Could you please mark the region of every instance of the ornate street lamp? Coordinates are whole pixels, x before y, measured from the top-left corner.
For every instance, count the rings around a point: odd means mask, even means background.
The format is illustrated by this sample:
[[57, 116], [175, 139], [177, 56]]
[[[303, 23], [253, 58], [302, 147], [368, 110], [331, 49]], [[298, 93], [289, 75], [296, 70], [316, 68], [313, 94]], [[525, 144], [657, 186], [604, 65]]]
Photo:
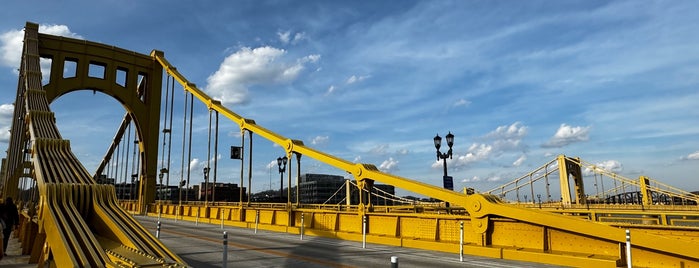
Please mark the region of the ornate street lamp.
[[285, 171], [288, 159], [285, 155], [284, 157], [278, 157], [277, 159], [277, 163], [279, 168], [278, 170], [280, 174], [280, 199], [278, 200], [283, 201], [283, 174]]
[[205, 206], [207, 205], [208, 201], [209, 186], [208, 181], [208, 174], [210, 170], [208, 166], [207, 166], [203, 168], [203, 172], [205, 183]]
[[[454, 135], [449, 132], [445, 137], [448, 145], [449, 149], [447, 153], [441, 153], [440, 151], [442, 139], [438, 134], [433, 138], [434, 143], [436, 150], [437, 158], [438, 162], [441, 158], [443, 161], [443, 184], [445, 189], [453, 190], [453, 178], [448, 176], [447, 171], [447, 158], [452, 159], [452, 149], [454, 142]], [[449, 203], [446, 201], [446, 207], [449, 207]]]

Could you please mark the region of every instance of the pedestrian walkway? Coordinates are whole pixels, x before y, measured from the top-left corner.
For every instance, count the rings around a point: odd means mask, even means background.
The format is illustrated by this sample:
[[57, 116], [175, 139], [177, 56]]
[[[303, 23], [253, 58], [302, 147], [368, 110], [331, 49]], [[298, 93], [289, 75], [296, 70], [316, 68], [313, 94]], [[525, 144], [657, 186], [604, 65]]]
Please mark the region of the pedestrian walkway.
[[19, 243], [18, 238], [14, 237], [14, 232], [10, 237], [6, 254], [0, 261], [0, 267], [5, 268], [14, 268], [37, 267], [37, 264], [28, 264], [30, 256], [28, 255], [22, 255], [21, 252], [20, 241]]

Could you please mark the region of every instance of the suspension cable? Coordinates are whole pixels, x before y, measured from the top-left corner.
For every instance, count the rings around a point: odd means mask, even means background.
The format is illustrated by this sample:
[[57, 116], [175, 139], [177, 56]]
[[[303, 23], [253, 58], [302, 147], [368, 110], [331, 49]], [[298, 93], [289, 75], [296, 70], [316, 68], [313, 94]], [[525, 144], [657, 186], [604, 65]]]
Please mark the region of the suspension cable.
[[[122, 151], [123, 155], [125, 161], [123, 169], [123, 174], [125, 183], [125, 185], [127, 181], [129, 176], [127, 173], [128, 171], [129, 163], [128, 159], [130, 151], [130, 145], [128, 141], [131, 137], [127, 137], [126, 142], [123, 138], [121, 141], [122, 143], [126, 143], [126, 150]], [[128, 135], [130, 136], [130, 123], [128, 127]]]
[[346, 183], [343, 183], [334, 194], [329, 197], [326, 201], [321, 204], [324, 205], [327, 203], [339, 193], [346, 185]]
[[182, 148], [180, 177], [180, 180], [178, 185], [179, 193], [179, 198], [180, 204], [181, 206], [182, 194], [182, 185], [185, 180], [184, 174], [185, 148], [187, 134], [187, 130], [186, 126], [188, 109], [188, 103], [187, 101], [189, 97], [189, 93], [187, 91], [183, 91], [185, 92], [184, 105], [183, 126], [182, 133], [183, 131], [182, 140]]
[[214, 170], [213, 181], [214, 185], [213, 187], [214, 189], [212, 195], [212, 201], [214, 202], [216, 201], [215, 197], [217, 181], [217, 167], [218, 157], [219, 125], [219, 113], [220, 112], [216, 111], [215, 129], [215, 133], [214, 152]]
[[[116, 149], [115, 166], [113, 170], [113, 174], [115, 186], [116, 186], [119, 181], [119, 167], [120, 159], [121, 151], [120, 153], [121, 142], [119, 142], [118, 144], [117, 142]], [[122, 197], [123, 200], [123, 187], [120, 187], [120, 196], [118, 197]]]
[[165, 135], [168, 135], [167, 127], [168, 117], [168, 112], [167, 114], [169, 102], [168, 101], [169, 95], [170, 79], [170, 75], [168, 74], [166, 78], [166, 89], [165, 104], [164, 111], [165, 117], [163, 121], [163, 127], [162, 131], [163, 135], [162, 140], [162, 150], [160, 166], [161, 164], [161, 172], [160, 172], [162, 175], [162, 171], [165, 167], [165, 153], [166, 139]]
[[205, 184], [205, 205], [208, 201], [209, 189], [209, 183], [208, 174], [210, 165], [211, 153], [211, 145], [212, 113], [212, 109], [209, 108], [208, 111], [209, 118], [207, 142], [207, 157], [205, 170], [204, 174]]
[[[190, 184], [191, 170], [191, 166], [192, 142], [192, 138], [193, 134], [192, 130], [193, 124], [193, 114], [194, 96], [191, 96], [190, 100], [189, 111], [189, 134], [188, 151], [187, 172], [187, 192], [189, 193]], [[188, 201], [188, 198], [189, 194], [187, 194], [186, 197], [186, 201]]]
[[168, 187], [168, 197], [171, 201], [172, 200], [170, 194], [169, 186], [170, 186], [169, 182], [170, 178], [171, 162], [170, 164], [171, 159], [172, 143], [173, 116], [174, 98], [175, 98], [174, 93], [174, 88], [175, 84], [174, 77], [171, 77], [172, 81], [171, 85], [170, 104], [170, 117], [168, 129], [169, 129], [168, 142], [167, 171], [168, 171], [166, 175], [166, 183]]

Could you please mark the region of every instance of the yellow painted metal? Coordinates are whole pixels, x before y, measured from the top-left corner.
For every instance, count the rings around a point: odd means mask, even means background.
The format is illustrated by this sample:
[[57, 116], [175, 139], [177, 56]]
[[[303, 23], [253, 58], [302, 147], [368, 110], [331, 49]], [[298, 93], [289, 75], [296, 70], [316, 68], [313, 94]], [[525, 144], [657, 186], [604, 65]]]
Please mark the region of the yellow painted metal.
[[573, 162], [564, 155], [559, 155], [557, 158], [559, 170], [559, 174], [561, 195], [561, 203], [569, 206], [572, 202], [572, 198], [570, 190], [570, 178], [572, 177], [574, 186], [575, 198], [575, 204], [585, 204], [587, 198], [584, 191], [584, 184], [580, 165]]
[[[534, 261], [542, 254], [553, 254], [559, 256], [557, 260], [566, 259], [562, 263], [581, 263], [577, 258], [591, 259], [590, 264], [609, 261], [613, 263], [624, 260], [617, 250], [605, 250], [600, 254], [593, 251], [600, 248], [618, 248], [618, 243], [625, 243], [625, 234], [621, 229], [577, 218], [515, 207], [504, 204], [496, 196], [476, 194], [468, 196], [464, 194], [446, 190], [436, 186], [381, 172], [373, 165], [350, 162], [305, 146], [301, 143], [282, 136], [256, 124], [254, 120], [244, 118], [222, 106], [220, 102], [214, 100], [181, 75], [164, 57], [162, 52], [154, 51], [151, 55], [162, 64], [164, 69], [180, 83], [186, 91], [191, 93], [201, 101], [239, 125], [241, 129], [245, 129], [285, 148], [287, 155], [295, 153], [309, 157], [352, 174], [361, 188], [374, 181], [378, 181], [398, 187], [405, 190], [422, 194], [465, 208], [468, 212], [471, 231], [482, 236], [479, 246], [494, 247], [493, 242], [503, 247], [499, 257], [505, 256], [506, 248], [512, 248], [513, 252], [521, 252], [520, 248], [532, 250], [532, 254], [506, 254], [516, 259], [525, 258]], [[637, 246], [649, 251], [670, 256], [684, 256], [693, 261], [699, 260], [699, 253], [686, 247], [678, 247], [676, 243], [663, 237], [645, 233], [635, 235]], [[410, 218], [400, 218], [395, 221], [397, 228], [396, 233], [403, 237], [411, 237], [418, 240], [438, 240], [441, 234], [438, 222], [430, 219]], [[563, 194], [563, 205], [572, 204], [569, 189], [569, 174], [573, 177], [577, 204], [582, 204], [586, 202], [580, 165], [575, 164], [581, 160], [571, 161], [562, 155], [558, 157]], [[365, 199], [361, 196], [359, 210], [351, 214], [337, 214], [335, 235], [350, 238], [361, 228], [361, 217], [372, 210], [372, 206], [364, 207]], [[530, 233], [538, 233], [543, 238], [536, 240], [540, 247], [533, 247], [532, 242], [504, 240], [498, 239], [513, 236], [516, 231], [510, 231], [493, 223], [494, 219], [503, 219], [521, 224], [518, 230], [522, 228]], [[566, 240], [579, 240], [588, 245], [586, 249], [581, 249], [562, 243], [553, 243], [552, 239], [562, 242]], [[283, 223], [290, 218], [286, 214], [294, 211], [285, 210], [277, 212], [283, 216], [274, 218], [274, 223]], [[380, 220], [371, 226], [394, 225], [393, 221]], [[556, 253], [561, 252], [575, 256], [574, 262]], [[422, 243], [422, 247], [431, 248], [432, 243]], [[402, 228], [405, 226], [420, 226], [417, 228]], [[293, 223], [283, 224], [289, 229]], [[538, 229], [532, 226], [546, 227]], [[597, 253], [603, 257], [594, 257]]]
[[[31, 154], [31, 175], [37, 180], [41, 195], [37, 241], [46, 241], [40, 259], [53, 257], [54, 266], [179, 265], [183, 262], [166, 249], [116, 204], [113, 187], [97, 185], [71, 153], [69, 143], [63, 140], [55, 127], [48, 103], [60, 95], [82, 88], [98, 90], [119, 99], [136, 122], [142, 142], [140, 146], [144, 166], [139, 203], [128, 203], [128, 209], [144, 212], [163, 214], [167, 217], [216, 223], [222, 221], [228, 225], [251, 228], [260, 224], [262, 229], [299, 233], [301, 212], [307, 217], [308, 234], [355, 240], [361, 240], [363, 216], [368, 217], [368, 242], [456, 252], [460, 223], [464, 222], [467, 254], [577, 266], [616, 266], [626, 261], [619, 246], [625, 242], [624, 228], [633, 229], [633, 255], [653, 256], [635, 260], [633, 265], [661, 266], [666, 265], [698, 266], [699, 254], [695, 249], [699, 244], [696, 240], [670, 234], [678, 229], [648, 231], [634, 225], [618, 227], [586, 219], [629, 219], [627, 215], [606, 216], [604, 211], [586, 214], [566, 212], [555, 213], [509, 205], [492, 195], [458, 193], [428, 184], [379, 171], [374, 165], [351, 162], [305, 146], [302, 142], [279, 135], [233, 112], [205, 94], [176, 70], [164, 57], [164, 53], [156, 50], [147, 56], [87, 41], [39, 35], [35, 24], [28, 24], [25, 47], [35, 51], [25, 51], [13, 127], [13, 136], [5, 178], [5, 182], [16, 182], [20, 176], [26, 176], [25, 154]], [[247, 130], [283, 147], [288, 157], [304, 155], [352, 174], [360, 188], [369, 188], [377, 181], [448, 202], [467, 211], [467, 215], [446, 215], [415, 213], [377, 213], [367, 197], [361, 196], [361, 205], [340, 210], [293, 208], [289, 202], [282, 208], [263, 208], [246, 207], [241, 203], [231, 207], [152, 205], [156, 173], [158, 124], [161, 69], [175, 78], [187, 92], [240, 126], [241, 130]], [[574, 179], [577, 205], [585, 201], [579, 160], [559, 156], [560, 181], [568, 194], [562, 200], [563, 207], [573, 205], [569, 190], [569, 175]], [[53, 57], [51, 81], [45, 88], [41, 87], [41, 75], [38, 65], [39, 55]], [[693, 219], [679, 218], [664, 214], [658, 217], [641, 218], [640, 224], [692, 223]], [[65, 79], [61, 76], [65, 60], [77, 61], [76, 78]], [[136, 86], [134, 73], [143, 74], [148, 78], [142, 89], [117, 90], [121, 87]], [[106, 69], [104, 78], [96, 78], [88, 76], [91, 62]], [[125, 85], [119, 85], [115, 79], [116, 70], [129, 70]], [[697, 229], [683, 227], [679, 233], [696, 237]], [[29, 151], [24, 151], [26, 142], [32, 142]], [[86, 219], [81, 215], [93, 215]]]
[[[554, 226], [548, 226], [500, 216], [487, 217], [485, 232], [472, 222], [479, 220], [468, 215], [456, 215], [425, 213], [366, 213], [368, 226], [367, 231], [367, 242], [396, 246], [401, 246], [456, 253], [459, 245], [460, 223], [464, 222], [464, 237], [465, 253], [471, 255], [546, 263], [579, 267], [616, 267], [623, 264], [625, 259], [620, 248], [625, 242], [625, 237], [619, 241], [615, 236], [625, 235], [624, 230], [630, 228], [632, 235], [632, 248], [634, 256], [634, 267], [692, 267], [699, 265], [699, 261], [693, 247], [699, 244], [699, 228], [673, 227], [653, 227], [641, 225], [609, 225], [589, 222], [572, 216], [554, 215], [550, 212], [552, 218], [560, 218], [577, 224], [581, 223], [582, 227], [603, 226], [612, 239], [599, 238], [605, 235], [582, 235], [577, 232]], [[296, 234], [300, 233], [301, 213], [305, 219], [305, 234], [357, 241], [362, 241], [362, 216], [356, 211], [343, 211], [323, 209], [296, 208], [289, 211], [285, 208], [240, 207], [233, 203], [230, 208], [243, 210], [247, 218], [242, 222], [226, 217], [223, 224], [239, 227], [252, 228]], [[213, 214], [209, 217], [183, 217], [187, 220], [220, 224], [220, 218]], [[650, 236], [658, 242], [658, 247], [648, 245], [647, 241], [642, 241]], [[664, 251], [668, 249], [667, 241], [676, 245], [672, 252]], [[197, 205], [184, 205], [186, 210], [196, 210]], [[288, 213], [292, 213], [291, 222], [286, 222]], [[523, 214], [527, 214], [529, 209], [521, 209]], [[174, 218], [174, 214], [160, 216]], [[152, 210], [149, 216], [158, 216]], [[493, 209], [486, 205], [482, 209]], [[676, 248], [688, 247], [683, 251]], [[259, 212], [260, 218], [254, 218]], [[230, 207], [220, 207], [225, 210]]]
[[640, 186], [640, 191], [642, 195], [642, 201], [644, 205], [652, 205], [653, 201], [651, 191], [648, 186], [650, 181], [648, 177], [644, 176], [640, 176], [639, 178]]
[[[151, 110], [154, 105], [149, 99], [155, 97], [159, 104], [159, 93], [151, 93], [137, 99], [113, 88], [116, 69], [135, 73], [127, 75], [127, 84], [136, 82], [137, 74], [159, 81], [151, 84], [157, 92], [162, 70], [147, 56], [143, 56], [155, 69], [140, 69], [135, 66], [137, 55], [114, 48], [86, 41], [38, 34], [38, 24], [27, 23], [16, 105], [17, 120], [13, 121], [13, 141], [8, 151], [8, 159], [29, 159], [29, 161], [16, 161], [8, 165], [4, 182], [15, 181], [20, 176], [35, 180], [39, 194], [39, 202], [34, 213], [34, 204], [29, 204], [29, 212], [26, 217], [36, 216], [36, 223], [26, 218], [21, 229], [27, 231], [22, 237], [26, 253], [30, 253], [32, 261], [55, 267], [134, 267], [148, 266], [181, 267], [186, 265], [182, 260], [166, 248], [117, 204], [113, 186], [97, 185], [95, 181], [70, 150], [70, 142], [62, 139], [55, 124], [55, 118], [49, 108], [50, 101], [63, 94], [82, 88], [101, 90], [120, 100], [134, 116], [149, 128], [156, 124], [155, 140], [152, 144], [157, 145], [157, 115], [159, 109]], [[42, 87], [39, 56], [52, 58], [52, 71], [50, 83]], [[77, 61], [76, 76], [63, 80], [63, 63], [67, 60]], [[88, 70], [93, 63], [106, 69], [104, 77], [89, 77]], [[148, 131], [141, 131], [144, 148], [150, 138]], [[143, 113], [154, 113], [156, 116], [148, 116]], [[151, 152], [155, 158], [156, 147]], [[142, 195], [142, 202], [146, 202], [146, 197]], [[148, 71], [160, 70], [154, 74]]]
[[[49, 83], [43, 86], [48, 104], [63, 95], [76, 90], [91, 90], [109, 95], [122, 104], [136, 127], [142, 169], [139, 173], [139, 193], [140, 207], [144, 210], [146, 204], [152, 203], [155, 199], [155, 189], [157, 170], [157, 161], [162, 75], [162, 67], [149, 56], [98, 43], [82, 40], [43, 34], [37, 36], [41, 41], [38, 47], [40, 55], [51, 59], [51, 70]], [[75, 77], [64, 77], [64, 70], [67, 62], [75, 62]], [[119, 81], [117, 76], [119, 72], [124, 73], [124, 81]], [[102, 77], [96, 74], [96, 70], [103, 70]]]

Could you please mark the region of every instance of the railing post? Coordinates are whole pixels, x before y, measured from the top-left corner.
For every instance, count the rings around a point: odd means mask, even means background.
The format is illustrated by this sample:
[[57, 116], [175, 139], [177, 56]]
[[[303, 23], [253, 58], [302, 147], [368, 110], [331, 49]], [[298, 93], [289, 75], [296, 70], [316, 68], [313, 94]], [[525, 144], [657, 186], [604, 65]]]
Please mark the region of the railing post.
[[459, 250], [460, 262], [462, 262], [464, 261], [463, 254], [464, 232], [464, 223], [462, 220], [460, 223], [460, 243]]
[[304, 215], [302, 212], [301, 217], [301, 223], [300, 236], [300, 240], [303, 240], [304, 234], [304, 226], [305, 228], [304, 219]]
[[222, 267], [225, 268], [227, 267], [227, 263], [228, 255], [227, 257], [228, 251], [228, 235], [226, 231], [224, 231], [223, 234], [223, 246], [222, 263]]
[[391, 264], [391, 268], [398, 268], [398, 257], [396, 256], [391, 256], [390, 258]]
[[628, 229], [626, 229], [626, 257], [627, 267], [630, 268], [632, 267], [632, 260], [631, 249], [630, 234], [630, 230]]
[[160, 239], [159, 238], [161, 227], [161, 222], [159, 221], [157, 222], [156, 233], [156, 238]]
[[200, 207], [197, 207], [197, 212], [195, 221], [195, 225], [198, 226], [199, 220], [200, 211]]
[[255, 225], [255, 234], [257, 234], [259, 221], [260, 211], [258, 210], [256, 210]]
[[362, 218], [362, 248], [366, 248], [366, 222], [367, 220], [366, 215], [363, 215]]

